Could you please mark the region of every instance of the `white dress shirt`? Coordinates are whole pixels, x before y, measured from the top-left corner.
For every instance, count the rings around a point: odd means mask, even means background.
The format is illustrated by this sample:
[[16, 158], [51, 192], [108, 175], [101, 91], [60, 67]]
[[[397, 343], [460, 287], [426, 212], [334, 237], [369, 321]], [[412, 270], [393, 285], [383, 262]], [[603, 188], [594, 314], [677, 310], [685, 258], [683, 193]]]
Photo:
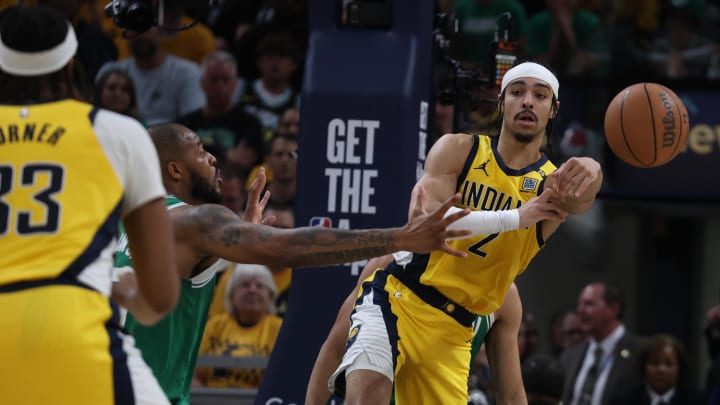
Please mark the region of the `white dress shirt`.
[[603, 358], [600, 363], [599, 369], [599, 373], [592, 396], [591, 405], [600, 405], [602, 400], [603, 393], [605, 385], [614, 361], [614, 351], [618, 341], [625, 335], [625, 327], [621, 324], [609, 335], [604, 340], [599, 343], [591, 338], [588, 349], [574, 385], [573, 398], [570, 405], [577, 405], [588, 370], [592, 367], [594, 360], [594, 354], [595, 348], [599, 345], [603, 350]]
[[672, 388], [665, 393], [661, 395], [657, 393], [648, 386], [647, 389], [650, 399], [650, 405], [658, 405], [664, 403], [662, 402], [669, 404], [675, 392], [675, 387]]

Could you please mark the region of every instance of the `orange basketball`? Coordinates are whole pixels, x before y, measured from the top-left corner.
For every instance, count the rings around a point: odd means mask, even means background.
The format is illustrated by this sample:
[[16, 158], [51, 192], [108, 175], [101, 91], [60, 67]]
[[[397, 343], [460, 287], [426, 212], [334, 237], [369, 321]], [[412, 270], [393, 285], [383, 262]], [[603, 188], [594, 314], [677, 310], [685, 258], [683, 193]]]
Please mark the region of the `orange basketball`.
[[647, 168], [660, 166], [670, 161], [684, 148], [689, 130], [689, 118], [686, 108], [680, 98], [671, 90], [659, 84], [653, 83], [636, 83], [619, 92], [610, 103], [606, 111], [604, 122], [605, 138], [615, 155], [630, 165]]

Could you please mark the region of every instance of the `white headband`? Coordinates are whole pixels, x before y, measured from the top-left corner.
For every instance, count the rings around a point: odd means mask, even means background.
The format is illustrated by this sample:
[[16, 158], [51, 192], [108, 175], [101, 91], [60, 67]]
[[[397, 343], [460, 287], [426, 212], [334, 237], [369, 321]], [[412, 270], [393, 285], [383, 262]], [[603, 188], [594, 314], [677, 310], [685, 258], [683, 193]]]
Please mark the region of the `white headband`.
[[559, 81], [553, 73], [545, 67], [539, 64], [532, 62], [524, 62], [508, 70], [503, 77], [501, 85], [501, 94], [510, 83], [519, 78], [528, 77], [543, 81], [550, 86], [556, 98], [559, 99]]
[[68, 29], [67, 34], [63, 42], [52, 48], [47, 50], [36, 52], [24, 52], [15, 50], [10, 48], [0, 39], [0, 69], [8, 73], [19, 76], [37, 76], [54, 72], [59, 70], [66, 65], [72, 59], [76, 52], [78, 44], [77, 39], [72, 26], [68, 22]]

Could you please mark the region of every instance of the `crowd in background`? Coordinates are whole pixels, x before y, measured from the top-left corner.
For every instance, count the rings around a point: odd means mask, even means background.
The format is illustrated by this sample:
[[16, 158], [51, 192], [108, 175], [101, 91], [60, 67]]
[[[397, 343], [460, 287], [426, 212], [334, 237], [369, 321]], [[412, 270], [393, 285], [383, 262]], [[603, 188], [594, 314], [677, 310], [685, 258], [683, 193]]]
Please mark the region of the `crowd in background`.
[[[275, 227], [293, 227], [302, 76], [308, 36], [307, 5], [304, 0], [218, 0], [203, 15], [186, 15], [170, 10], [165, 25], [179, 27], [199, 18], [192, 28], [180, 31], [152, 29], [144, 33], [123, 32], [102, 12], [107, 0], [38, 0], [25, 2], [55, 6], [73, 22], [79, 41], [77, 79], [95, 105], [134, 117], [146, 125], [176, 121], [195, 131], [209, 152], [216, 156], [223, 179], [223, 204], [238, 213], [243, 212], [249, 186], [261, 166], [266, 168], [271, 196], [266, 215], [276, 216]], [[714, 0], [439, 0], [439, 10], [457, 15], [460, 33], [452, 40], [449, 53], [466, 66], [494, 67], [494, 36], [507, 30], [519, 60], [532, 59], [548, 65], [563, 79], [629, 83], [665, 79], [720, 80], [720, 1]], [[599, 281], [580, 291], [577, 308], [560, 308], [549, 326], [536, 325], [530, 308], [526, 308], [519, 340], [525, 385], [532, 403], [557, 403], [563, 397], [568, 405], [580, 404], [577, 399], [594, 365], [592, 350], [573, 351], [618, 332], [618, 338], [633, 335], [622, 325], [622, 297], [613, 287]], [[292, 269], [230, 264], [219, 283], [200, 354], [270, 356], [287, 303]], [[688, 381], [689, 363], [682, 343], [669, 334], [638, 338], [638, 346], [606, 353], [614, 364], [627, 363], [626, 378], [619, 382], [608, 377], [610, 369], [597, 381], [611, 397], [613, 389], [627, 391], [628, 404], [659, 404], [671, 390], [674, 404], [702, 404], [720, 400], [720, 361], [702, 381]], [[262, 370], [237, 371], [198, 369], [195, 384], [219, 387], [257, 388], [262, 378]], [[493, 386], [482, 351], [474, 364], [469, 383], [472, 402], [492, 401]], [[720, 359], [720, 309], [709, 310], [706, 334], [713, 360]], [[442, 133], [453, 130], [448, 106], [438, 102], [436, 124]], [[480, 108], [472, 119], [476, 128], [487, 129], [492, 111]], [[539, 353], [540, 339], [547, 339], [549, 353]], [[498, 18], [508, 12], [511, 18]]]

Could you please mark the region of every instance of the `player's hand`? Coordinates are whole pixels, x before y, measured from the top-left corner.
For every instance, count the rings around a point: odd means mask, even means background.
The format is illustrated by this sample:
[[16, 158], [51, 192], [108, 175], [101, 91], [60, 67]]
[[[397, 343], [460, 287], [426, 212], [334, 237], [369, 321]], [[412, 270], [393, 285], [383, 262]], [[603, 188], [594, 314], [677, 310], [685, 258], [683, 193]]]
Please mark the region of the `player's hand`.
[[[267, 181], [266, 177], [265, 168], [261, 167], [258, 172], [256, 179], [253, 182], [249, 190], [245, 211], [243, 217], [245, 221], [253, 223], [262, 223], [268, 225], [272, 225], [275, 220], [274, 216], [269, 217], [264, 220], [262, 218], [264, 210], [269, 200], [270, 192], [268, 191], [263, 192]], [[263, 194], [261, 198], [259, 197]]]
[[572, 157], [564, 163], [554, 172], [549, 176], [554, 179], [553, 188], [559, 195], [560, 199], [568, 197], [580, 198], [586, 194], [590, 189], [592, 185], [596, 184], [601, 178], [602, 174], [600, 164], [592, 158], [584, 157]]
[[557, 199], [558, 195], [556, 191], [550, 188], [546, 188], [541, 195], [531, 199], [522, 205], [518, 210], [520, 221], [519, 219], [520, 228], [525, 228], [543, 220], [549, 219], [550, 220], [564, 221], [566, 217], [570, 214], [553, 203], [553, 199]]
[[467, 209], [445, 217], [446, 211], [460, 200], [460, 195], [456, 194], [444, 202], [437, 210], [428, 214], [425, 208], [425, 190], [419, 186], [415, 203], [410, 217], [412, 218], [401, 230], [402, 234], [398, 241], [398, 250], [405, 250], [420, 253], [425, 253], [435, 250], [441, 250], [454, 256], [466, 257], [467, 253], [453, 249], [445, 242], [449, 238], [466, 236], [471, 234], [471, 230], [447, 230], [448, 225], [469, 214], [471, 210]]

